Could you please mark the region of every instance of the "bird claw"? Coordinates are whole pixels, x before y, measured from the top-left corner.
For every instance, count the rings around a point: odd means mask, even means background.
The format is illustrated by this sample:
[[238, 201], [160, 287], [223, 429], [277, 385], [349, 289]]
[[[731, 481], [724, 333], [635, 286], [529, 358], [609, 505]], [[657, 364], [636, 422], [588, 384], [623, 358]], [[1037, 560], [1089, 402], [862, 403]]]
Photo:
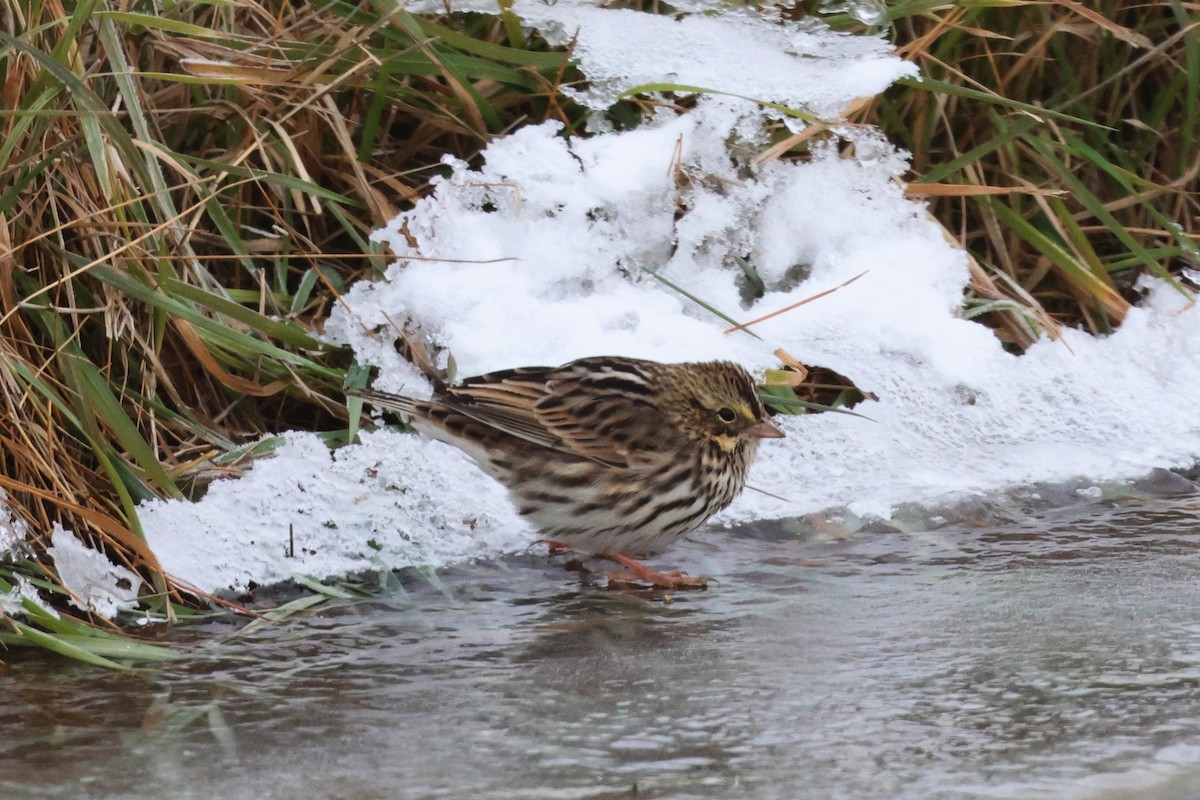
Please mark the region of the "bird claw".
[[702, 576], [690, 577], [678, 569], [668, 573], [660, 573], [623, 554], [597, 554], [597, 557], [612, 561], [624, 567], [627, 571], [614, 571], [607, 574], [610, 586], [633, 586], [647, 583], [657, 588], [670, 590], [693, 589], [707, 589], [708, 579]]
[[572, 550], [571, 546], [563, 542], [551, 539], [545, 541], [548, 547], [549, 555], [554, 556], [559, 555], [565, 552], [569, 552]]
[[703, 590], [708, 588], [708, 580], [704, 576], [694, 577], [685, 576], [678, 571], [666, 574], [656, 573], [654, 578], [644, 575], [625, 572], [613, 571], [607, 573], [609, 586], [616, 588], [635, 587], [649, 583], [656, 588], [671, 590]]

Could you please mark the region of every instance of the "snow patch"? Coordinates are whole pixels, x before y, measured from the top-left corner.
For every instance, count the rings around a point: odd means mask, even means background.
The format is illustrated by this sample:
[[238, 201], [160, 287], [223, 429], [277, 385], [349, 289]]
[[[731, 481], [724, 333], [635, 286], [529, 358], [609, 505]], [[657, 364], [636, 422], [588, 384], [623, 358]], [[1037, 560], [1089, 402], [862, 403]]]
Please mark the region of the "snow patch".
[[14, 584], [9, 592], [0, 592], [0, 615], [12, 617], [16, 617], [25, 614], [25, 601], [30, 601], [54, 618], [59, 618], [59, 613], [44, 601], [35, 585], [23, 575], [17, 574], [14, 578]]
[[588, 2], [545, 3], [538, 0], [519, 0], [513, 7], [525, 24], [534, 27], [553, 45], [563, 46], [574, 42], [573, 57], [588, 78], [586, 90], [566, 90], [580, 102], [594, 109], [605, 109], [633, 90], [648, 86], [673, 85], [696, 88], [781, 104], [820, 118], [836, 119], [853, 98], [874, 96], [900, 77], [917, 75], [915, 66], [889, 56], [890, 45], [880, 37], [842, 35], [817, 26], [799, 27], [759, 13], [728, 7], [717, 13], [702, 14], [656, 15], [628, 9], [605, 9]]
[[202, 502], [158, 502], [143, 505], [140, 515], [152, 548], [166, 572], [186, 584], [207, 591], [275, 583], [302, 576], [320, 578], [366, 570], [411, 565], [437, 566], [474, 557], [519, 549], [536, 537], [507, 501], [505, 490], [493, 481], [482, 479], [471, 461], [454, 449], [410, 435], [380, 430], [361, 434], [362, 444], [331, 452], [315, 435], [289, 434], [272, 457], [260, 461], [241, 478], [215, 481]]
[[72, 533], [55, 523], [51, 537], [51, 546], [46, 550], [52, 557], [60, 579], [72, 596], [71, 603], [82, 610], [113, 618], [119, 611], [137, 607], [142, 580], [137, 574], [123, 567], [113, 564], [106, 555], [85, 545]]
[[[917, 76], [916, 66], [891, 56], [891, 45], [881, 36], [850, 35], [832, 31], [815, 17], [796, 22], [782, 19], [775, 8], [754, 9], [710, 0], [681, 0], [670, 15], [600, 7], [591, 0], [515, 0], [509, 8], [527, 28], [535, 29], [553, 46], [571, 46], [572, 60], [587, 77], [585, 89], [565, 87], [564, 91], [589, 108], [603, 111], [631, 92], [646, 93], [648, 86], [681, 87], [679, 91], [698, 89], [779, 105], [822, 119], [838, 119], [853, 99], [877, 95], [898, 78]], [[412, 0], [405, 8], [414, 13], [444, 14], [448, 8], [456, 12], [496, 13], [497, 0]], [[855, 14], [878, 25], [887, 20], [881, 4], [869, 2]], [[805, 125], [793, 115], [767, 106], [764, 113], [793, 122], [797, 130]], [[826, 13], [842, 10], [830, 7]]]
[[0, 488], [0, 559], [14, 554], [18, 547], [26, 541], [28, 532], [26, 524], [13, 513], [8, 503], [7, 496], [4, 490]]

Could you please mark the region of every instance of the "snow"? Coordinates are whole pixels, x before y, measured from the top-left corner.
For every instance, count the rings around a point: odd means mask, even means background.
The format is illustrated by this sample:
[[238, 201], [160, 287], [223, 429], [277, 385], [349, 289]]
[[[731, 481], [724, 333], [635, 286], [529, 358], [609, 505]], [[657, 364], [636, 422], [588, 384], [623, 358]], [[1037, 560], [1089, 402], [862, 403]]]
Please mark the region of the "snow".
[[438, 565], [454, 560], [516, 550], [533, 542], [534, 534], [509, 505], [501, 485], [482, 479], [471, 461], [456, 450], [407, 434], [381, 431], [361, 434], [362, 444], [330, 452], [316, 436], [289, 434], [271, 459], [259, 463], [239, 480], [216, 481], [201, 503], [150, 503], [143, 507], [142, 520], [155, 551], [167, 572], [186, 584], [208, 591], [274, 583], [305, 575], [320, 577], [404, 565]]
[[56, 523], [51, 536], [51, 545], [47, 550], [53, 559], [57, 572], [64, 586], [72, 595], [71, 603], [78, 608], [112, 618], [118, 611], [136, 607], [142, 582], [141, 578], [129, 569], [113, 564], [106, 555], [85, 545], [73, 534]]
[[0, 488], [0, 558], [3, 558], [15, 552], [20, 544], [26, 540], [28, 535], [27, 527], [23, 521], [13, 514], [8, 503], [6, 492]]
[[[839, 510], [886, 517], [901, 503], [935, 504], [1044, 481], [1136, 479], [1156, 467], [1190, 466], [1200, 452], [1200, 419], [1178, 400], [1200, 388], [1200, 361], [1193, 356], [1200, 315], [1183, 296], [1153, 280], [1145, 281], [1146, 301], [1107, 339], [1067, 330], [1062, 341], [1041, 341], [1020, 357], [1006, 353], [989, 329], [961, 318], [967, 262], [902, 186], [907, 157], [870, 129], [840, 130], [858, 156], [849, 159], [832, 146], [817, 147], [809, 164], [757, 163], [774, 112], [742, 97], [787, 103], [827, 118], [913, 69], [886, 54], [883, 40], [822, 34], [733, 11], [719, 19], [695, 15], [678, 20], [560, 0], [554, 4], [517, 1], [515, 10], [549, 36], [571, 37], [590, 86], [584, 100], [601, 106], [634, 85], [665, 81], [707, 86], [725, 94], [703, 97], [688, 114], [661, 113], [635, 130], [566, 140], [555, 123], [524, 128], [491, 144], [478, 171], [456, 161], [432, 197], [375, 234], [400, 257], [381, 281], [353, 286], [327, 322], [326, 336], [353, 348], [360, 363], [378, 367], [378, 389], [423, 395], [430, 387], [395, 351], [393, 323], [410, 319], [454, 357], [460, 376], [517, 365], [552, 365], [585, 355], [618, 354], [666, 360], [729, 358], [760, 371], [775, 364], [778, 346], [806, 364], [832, 367], [878, 398], [856, 408], [870, 420], [832, 414], [785, 418], [786, 439], [764, 443], [750, 483], [787, 500], [747, 491], [720, 519], [726, 523]], [[155, 501], [141, 506], [148, 541], [170, 574], [204, 591], [413, 565], [432, 566], [523, 549], [538, 536], [516, 514], [501, 488], [454, 448], [409, 435], [376, 431], [333, 454], [313, 435], [289, 434], [275, 453], [238, 478], [216, 482], [201, 502]], [[863, 276], [826, 297], [755, 326], [756, 335], [722, 333], [728, 324], [658, 281], [651, 270], [740, 321], [751, 319]], [[739, 256], [756, 266], [768, 289], [760, 300], [744, 303]]]
[[15, 617], [23, 615], [26, 611], [26, 601], [33, 603], [41, 610], [52, 617], [59, 618], [59, 613], [46, 602], [30, 579], [20, 574], [15, 574], [12, 588], [6, 592], [0, 592], [0, 615]]
[[526, 24], [538, 29], [550, 44], [566, 45], [574, 41], [573, 52], [588, 80], [586, 89], [566, 91], [593, 108], [606, 108], [637, 87], [666, 84], [698, 88], [781, 104], [821, 118], [837, 117], [850, 98], [875, 95], [900, 76], [917, 74], [912, 65], [888, 56], [886, 42], [874, 37], [841, 35], [782, 23], [754, 12], [679, 16], [653, 15], [627, 9], [606, 9], [584, 2], [548, 3], [526, 0], [513, 6]]
[[[678, 13], [663, 15], [600, 7], [589, 0], [513, 0], [511, 9], [526, 27], [538, 31], [550, 45], [571, 47], [572, 59], [586, 76], [586, 88], [563, 87], [564, 92], [593, 109], [605, 109], [629, 94], [642, 93], [647, 86], [669, 86], [727, 94], [773, 105], [762, 112], [779, 118], [798, 120], [806, 116], [834, 120], [854, 98], [875, 96], [899, 77], [918, 75], [915, 66], [891, 56], [883, 38], [833, 33], [816, 20], [783, 21], [775, 8], [752, 9], [713, 0], [682, 0], [673, 4]], [[456, 12], [496, 13], [497, 0], [410, 0], [404, 7], [411, 13], [443, 14], [448, 4]], [[868, 24], [886, 23], [886, 7], [875, 0], [827, 5], [823, 13], [849, 11]]]

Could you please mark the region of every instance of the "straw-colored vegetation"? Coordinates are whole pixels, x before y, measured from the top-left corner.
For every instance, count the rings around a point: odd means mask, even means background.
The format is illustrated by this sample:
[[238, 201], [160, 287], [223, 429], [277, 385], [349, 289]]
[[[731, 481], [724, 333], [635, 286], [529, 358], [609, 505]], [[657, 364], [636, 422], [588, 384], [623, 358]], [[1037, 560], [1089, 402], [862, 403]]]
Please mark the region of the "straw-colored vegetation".
[[923, 81], [905, 81], [863, 110], [861, 119], [881, 125], [892, 139], [913, 153], [913, 194], [927, 194], [934, 215], [975, 259], [978, 266], [967, 308], [994, 326], [1000, 336], [1022, 350], [1042, 331], [1053, 335], [1057, 324], [1082, 325], [1097, 334], [1111, 331], [1138, 300], [1135, 283], [1145, 272], [1175, 281], [1182, 267], [1196, 268], [1200, 250], [1200, 150], [1194, 146], [1200, 105], [1200, 5], [1172, 0], [1057, 2], [895, 3], [892, 16], [899, 53], [921, 66]]
[[[0, 444], [4, 460], [0, 483], [10, 511], [32, 534], [26, 550], [0, 565], [0, 595], [24, 575], [61, 600], [44, 548], [57, 523], [150, 578], [149, 613], [169, 617], [187, 601], [164, 579], [140, 534], [136, 506], [143, 498], [188, 496], [250, 457], [262, 433], [291, 428], [322, 431], [335, 443], [346, 435], [343, 387], [366, 380], [347, 353], [328, 348], [313, 335], [344, 286], [380, 268], [387, 258], [367, 243], [367, 234], [423, 194], [444, 153], [471, 160], [489, 140], [525, 123], [558, 118], [573, 132], [583, 116], [557, 89], [582, 75], [507, 15], [420, 18], [392, 4], [125, 4], [0, 0]], [[1132, 286], [1142, 272], [1166, 275], [1195, 263], [1199, 151], [1193, 147], [1200, 93], [1200, 6], [1175, 0], [1122, 3], [908, 0], [890, 4], [891, 34], [903, 55], [919, 64], [927, 80], [906, 83], [855, 110], [850, 121], [877, 125], [914, 154], [912, 192], [931, 197], [931, 211], [977, 261], [968, 310], [1018, 349], [1062, 323], [1109, 331], [1137, 298]], [[147, 655], [98, 620], [54, 616], [27, 602], [20, 619], [0, 614], [0, 644], [34, 644], [103, 664]], [[813, 138], [832, 135], [818, 124], [804, 137], [781, 135], [769, 156], [803, 158]], [[642, 103], [635, 97], [611, 111], [617, 125], [635, 125]], [[834, 17], [834, 25], [862, 27], [855, 19]]]

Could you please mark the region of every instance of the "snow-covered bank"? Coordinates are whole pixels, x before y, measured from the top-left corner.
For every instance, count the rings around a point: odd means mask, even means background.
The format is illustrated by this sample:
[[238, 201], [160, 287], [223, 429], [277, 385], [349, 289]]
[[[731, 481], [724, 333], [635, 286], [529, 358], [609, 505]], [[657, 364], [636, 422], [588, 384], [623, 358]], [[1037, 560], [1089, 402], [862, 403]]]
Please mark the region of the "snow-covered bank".
[[[760, 370], [774, 363], [773, 351], [781, 346], [803, 362], [833, 368], [879, 399], [858, 407], [871, 421], [836, 415], [786, 419], [787, 440], [766, 443], [750, 482], [788, 500], [749, 492], [724, 514], [727, 521], [802, 514], [835, 507], [884, 516], [899, 502], [927, 503], [1036, 481], [1133, 479], [1154, 467], [1190, 464], [1200, 451], [1200, 422], [1181, 400], [1200, 389], [1200, 360], [1194, 356], [1200, 317], [1180, 295], [1151, 282], [1146, 306], [1132, 312], [1119, 332], [1101, 341], [1070, 330], [1061, 342], [1041, 342], [1020, 358], [1006, 353], [988, 329], [958, 317], [967, 273], [965, 260], [898, 184], [907, 160], [873, 130], [845, 129], [857, 158], [824, 147], [808, 164], [759, 163], [768, 111], [737, 97], [705, 97], [685, 116], [664, 113], [636, 130], [566, 141], [553, 123], [524, 129], [489, 146], [478, 172], [458, 162], [433, 197], [377, 234], [401, 257], [382, 282], [354, 286], [328, 321], [327, 334], [379, 368], [378, 388], [420, 394], [429, 388], [392, 347], [391, 320], [412, 319], [454, 355], [460, 375], [525, 364], [555, 364], [584, 355], [621, 354], [667, 360], [730, 358]], [[509, 507], [501, 489], [452, 448], [407, 436], [378, 432], [332, 455], [313, 437], [300, 435], [240, 480], [218, 483], [200, 503], [156, 502], [144, 506], [143, 522], [152, 547], [170, 573], [204, 590], [418, 563], [437, 564], [519, 548], [536, 537]], [[778, 57], [773, 83], [752, 82], [731, 65], [746, 57], [740, 17], [704, 31], [701, 74], [668, 63], [659, 78], [804, 107], [826, 116], [912, 70], [884, 54], [882, 41], [803, 31], [755, 40]], [[641, 23], [666, 36], [678, 33], [666, 19], [561, 2], [529, 11], [527, 21], [580, 26], [584, 69], [602, 70], [607, 93], [646, 83], [645, 47], [625, 63], [588, 33], [619, 18], [630, 43]], [[749, 319], [867, 274], [832, 295], [754, 327], [758, 336], [721, 333], [727, 324], [654, 278], [649, 269], [737, 319]], [[767, 287], [763, 298], [745, 304], [739, 256], [753, 264]]]

